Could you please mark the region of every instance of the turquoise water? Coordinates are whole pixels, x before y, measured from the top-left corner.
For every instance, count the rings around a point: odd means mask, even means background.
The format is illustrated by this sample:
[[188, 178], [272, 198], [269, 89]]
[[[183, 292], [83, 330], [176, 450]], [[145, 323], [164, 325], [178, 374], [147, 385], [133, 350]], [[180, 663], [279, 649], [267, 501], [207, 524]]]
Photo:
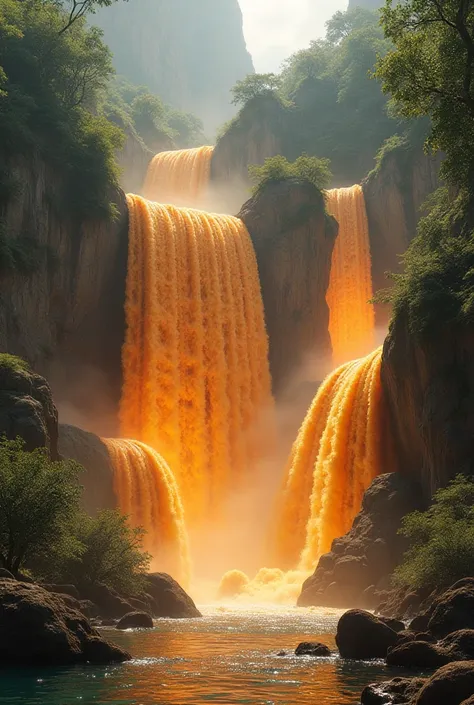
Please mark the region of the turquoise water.
[[[5, 705], [65, 705], [115, 703], [119, 705], [149, 705], [158, 703], [164, 705], [235, 704], [294, 705], [355, 705], [364, 686], [370, 682], [388, 677], [383, 663], [343, 662], [339, 658], [315, 659], [291, 655], [297, 644], [305, 640], [319, 640], [334, 648], [334, 634], [339, 614], [333, 611], [315, 610], [249, 608], [245, 609], [211, 607], [204, 610], [204, 618], [196, 620], [159, 620], [154, 630], [118, 632], [112, 629], [103, 631], [107, 637], [129, 650], [134, 658], [130, 663], [106, 668], [83, 667], [49, 670], [10, 670], [0, 672], [0, 704]], [[282, 649], [290, 653], [283, 657], [276, 655]]]

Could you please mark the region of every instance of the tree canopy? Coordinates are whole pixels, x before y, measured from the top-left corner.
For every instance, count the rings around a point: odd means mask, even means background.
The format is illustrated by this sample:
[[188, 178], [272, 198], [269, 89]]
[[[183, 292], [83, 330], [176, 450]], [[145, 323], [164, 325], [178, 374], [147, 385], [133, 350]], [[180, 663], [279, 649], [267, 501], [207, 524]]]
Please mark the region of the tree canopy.
[[249, 167], [250, 180], [254, 183], [254, 194], [270, 182], [280, 181], [291, 178], [298, 178], [310, 182], [320, 190], [327, 188], [331, 179], [331, 174], [329, 166], [329, 160], [325, 159], [320, 159], [303, 154], [291, 164], [285, 157], [279, 155], [266, 159], [262, 165], [253, 165]]
[[236, 84], [231, 90], [233, 96], [232, 100], [232, 104], [237, 105], [243, 105], [257, 96], [267, 93], [278, 91], [281, 85], [281, 78], [277, 75], [273, 73], [260, 74], [256, 73], [247, 75], [244, 79], [240, 80]]

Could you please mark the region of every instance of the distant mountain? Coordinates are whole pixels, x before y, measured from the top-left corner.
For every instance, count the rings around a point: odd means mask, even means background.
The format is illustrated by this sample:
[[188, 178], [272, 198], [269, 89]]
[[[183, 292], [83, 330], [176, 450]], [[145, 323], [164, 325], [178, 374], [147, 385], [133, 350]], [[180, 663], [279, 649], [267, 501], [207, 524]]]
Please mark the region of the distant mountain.
[[349, 4], [348, 9], [352, 9], [355, 7], [363, 7], [369, 9], [376, 9], [380, 8], [384, 4], [383, 0], [349, 0]]
[[116, 71], [134, 83], [147, 86], [173, 107], [193, 112], [203, 120], [208, 133], [212, 134], [216, 127], [231, 117], [235, 111], [230, 104], [230, 88], [240, 79], [254, 71], [252, 60], [246, 48], [243, 30], [243, 20], [238, 0], [139, 0], [139, 2], [119, 2], [98, 12], [93, 21], [104, 31], [105, 40], [113, 52]]

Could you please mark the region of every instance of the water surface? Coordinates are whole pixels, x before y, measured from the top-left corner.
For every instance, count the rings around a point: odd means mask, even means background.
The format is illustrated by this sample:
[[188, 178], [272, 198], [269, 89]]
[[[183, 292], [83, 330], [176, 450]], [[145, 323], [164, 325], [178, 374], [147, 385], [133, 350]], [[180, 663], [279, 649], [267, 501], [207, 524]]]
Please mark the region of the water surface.
[[[325, 659], [294, 656], [292, 652], [301, 640], [318, 640], [335, 649], [334, 636], [339, 613], [333, 610], [265, 609], [261, 608], [203, 607], [204, 618], [192, 620], [158, 620], [154, 630], [118, 632], [112, 629], [103, 631], [108, 637], [130, 651], [133, 657], [132, 662], [112, 667], [82, 667], [48, 670], [5, 670], [0, 677], [0, 704], [5, 705], [66, 705], [115, 703], [119, 705], [199, 705], [212, 703], [216, 705], [246, 704], [279, 705], [357, 705], [362, 688], [368, 683], [388, 676], [384, 663], [344, 662], [335, 656]], [[289, 651], [285, 657], [276, 655], [281, 650]]]

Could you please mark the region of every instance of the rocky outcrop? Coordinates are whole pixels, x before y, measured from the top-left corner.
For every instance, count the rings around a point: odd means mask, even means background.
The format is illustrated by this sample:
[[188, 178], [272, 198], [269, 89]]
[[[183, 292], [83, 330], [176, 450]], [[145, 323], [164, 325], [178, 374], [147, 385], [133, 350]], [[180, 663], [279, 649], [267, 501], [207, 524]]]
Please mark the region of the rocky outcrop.
[[372, 614], [361, 610], [348, 610], [340, 619], [337, 626], [336, 643], [342, 658], [362, 660], [376, 658], [385, 658], [389, 648], [395, 645], [397, 638], [397, 633]]
[[[440, 186], [439, 169], [442, 160], [440, 156], [426, 156], [421, 147], [415, 147], [409, 144], [402, 144], [397, 148], [388, 152], [377, 168], [370, 173], [363, 185], [369, 228], [372, 264], [372, 277], [374, 292], [388, 288], [390, 283], [386, 276], [387, 272], [400, 272], [402, 267], [400, 257], [405, 251], [415, 235], [418, 222], [423, 213], [422, 206], [428, 196]], [[391, 312], [387, 305], [376, 304], [376, 324], [386, 326]]]
[[419, 507], [419, 487], [397, 473], [389, 473], [376, 478], [364, 494], [361, 510], [354, 520], [351, 530], [344, 537], [333, 540], [331, 552], [322, 556], [313, 575], [305, 581], [298, 602], [299, 606], [320, 605], [347, 607], [357, 605], [363, 607], [374, 607], [380, 599], [380, 595], [387, 587], [387, 580], [406, 549], [406, 542], [398, 533], [403, 516]]
[[455, 585], [438, 598], [430, 611], [430, 618], [427, 629], [437, 637], [444, 637], [459, 630], [474, 629], [474, 584], [470, 584], [459, 587]]
[[99, 510], [117, 508], [117, 499], [114, 492], [113, 483], [114, 471], [108, 451], [102, 440], [97, 436], [76, 427], [64, 424], [59, 424], [59, 451], [62, 457], [74, 460], [81, 464], [85, 471], [79, 475], [79, 480], [84, 489], [81, 500], [84, 507], [89, 513], [94, 514]]
[[120, 391], [120, 352], [124, 334], [124, 303], [128, 240], [128, 214], [123, 192], [112, 191], [110, 197], [117, 207], [118, 219], [78, 222], [61, 200], [61, 176], [34, 156], [13, 159], [7, 166], [13, 180], [22, 186], [0, 213], [9, 239], [34, 243], [37, 260], [31, 273], [23, 274], [17, 271], [1, 271], [0, 350], [15, 354], [29, 361], [33, 368], [46, 376], [53, 390], [56, 404], [76, 411], [87, 410], [87, 418], [94, 416], [111, 419], [110, 411], [116, 405]]
[[202, 616], [192, 599], [177, 582], [172, 577], [165, 573], [152, 573], [147, 578], [147, 593], [151, 599], [151, 604], [153, 616], [160, 618], [194, 618]]
[[0, 579], [0, 656], [2, 664], [27, 665], [43, 665], [54, 666], [84, 662], [97, 663], [108, 663], [124, 661], [130, 659], [129, 654], [118, 647], [106, 641], [90, 624], [83, 614], [70, 608], [59, 596], [53, 594], [34, 584], [28, 584], [7, 579]]
[[116, 629], [123, 630], [137, 628], [145, 629], [153, 628], [153, 621], [152, 617], [148, 613], [142, 612], [132, 612], [125, 615], [120, 619], [116, 625]]
[[432, 643], [420, 640], [413, 640], [395, 646], [388, 650], [386, 658], [387, 665], [408, 668], [412, 668], [421, 670], [426, 669], [434, 669], [445, 665], [455, 659], [452, 659], [447, 649]]
[[121, 186], [125, 193], [130, 193], [141, 194], [144, 181], [149, 164], [154, 155], [158, 152], [167, 149], [173, 149], [174, 146], [171, 139], [168, 144], [153, 145], [153, 148], [149, 147], [139, 138], [128, 129], [123, 127], [125, 134], [125, 140], [123, 146], [117, 153], [117, 162], [121, 170], [120, 181]]
[[30, 371], [27, 366], [16, 360], [0, 354], [0, 437], [3, 435], [12, 440], [19, 436], [24, 440], [26, 449], [30, 451], [39, 448], [47, 448], [52, 460], [58, 459], [58, 417], [49, 385], [44, 378]]
[[137, 85], [145, 85], [173, 107], [193, 112], [204, 121], [206, 130], [211, 136], [216, 128], [231, 117], [234, 111], [230, 103], [230, 90], [238, 80], [253, 72], [252, 60], [246, 48], [243, 32], [243, 20], [238, 0], [202, 0], [198, 3], [181, 0], [170, 2], [151, 0], [141, 0], [138, 8], [125, 3], [117, 3], [103, 11], [99, 10], [93, 19], [103, 30], [105, 40], [113, 52], [116, 71]]
[[329, 313], [325, 297], [328, 285], [332, 252], [337, 232], [337, 223], [325, 213], [323, 194], [308, 182], [291, 179], [268, 184], [243, 206], [239, 216], [245, 223], [253, 242], [257, 258], [270, 350], [270, 364], [274, 393], [278, 396], [291, 382], [299, 384], [312, 383], [315, 389], [323, 374], [323, 361], [330, 356], [331, 348], [328, 329]]
[[91, 602], [97, 607], [98, 613], [102, 618], [111, 619], [120, 619], [124, 616], [135, 611], [133, 604], [121, 596], [114, 590], [102, 583], [96, 583], [91, 585], [85, 585], [80, 587], [80, 594], [82, 598]]
[[469, 662], [456, 662], [440, 668], [432, 677], [427, 680], [418, 693], [411, 701], [412, 705], [455, 705], [459, 705], [465, 700], [474, 694], [474, 661]]
[[301, 642], [295, 650], [295, 655], [300, 656], [327, 657], [331, 654], [330, 650], [328, 646], [319, 642]]
[[370, 684], [363, 691], [361, 697], [361, 705], [402, 705], [410, 702], [411, 698], [417, 694], [426, 681], [424, 678], [406, 678], [396, 677], [389, 681], [380, 683]]
[[444, 486], [458, 473], [471, 475], [474, 471], [474, 368], [472, 361], [474, 353], [474, 336], [470, 330], [454, 326], [445, 326], [429, 338], [417, 339], [412, 335], [405, 315], [399, 315], [394, 321], [384, 345], [381, 373], [382, 381], [391, 417], [391, 422], [400, 472], [420, 483], [426, 500], [430, 499], [436, 490]]

